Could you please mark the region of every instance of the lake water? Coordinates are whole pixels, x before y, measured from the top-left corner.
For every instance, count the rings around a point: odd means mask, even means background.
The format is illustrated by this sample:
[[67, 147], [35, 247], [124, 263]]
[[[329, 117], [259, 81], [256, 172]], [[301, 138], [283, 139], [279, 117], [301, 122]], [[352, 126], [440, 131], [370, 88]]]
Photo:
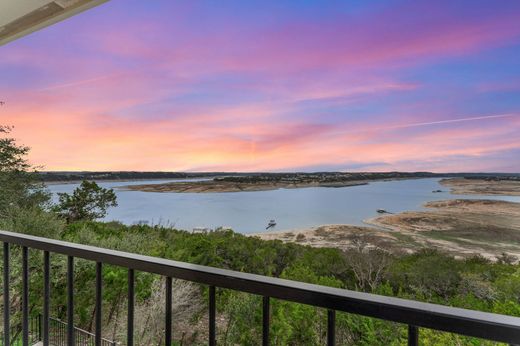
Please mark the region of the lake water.
[[[119, 207], [109, 209], [106, 220], [117, 220], [127, 224], [145, 221], [151, 224], [168, 224], [180, 229], [191, 230], [196, 227], [215, 228], [221, 226], [230, 227], [237, 232], [246, 233], [262, 232], [271, 218], [277, 221], [274, 230], [284, 230], [313, 227], [325, 224], [346, 224], [363, 225], [363, 220], [376, 216], [379, 208], [395, 213], [410, 210], [425, 210], [422, 206], [426, 201], [461, 198], [484, 198], [520, 202], [520, 196], [453, 195], [448, 192], [446, 188], [439, 185], [438, 178], [375, 182], [366, 185], [338, 188], [317, 188], [283, 189], [268, 191], [220, 193], [161, 193], [130, 191], [115, 189], [118, 199]], [[115, 188], [127, 185], [159, 183], [168, 182], [164, 180], [157, 180], [127, 182], [97, 182], [101, 186], [107, 188]], [[57, 200], [56, 192], [71, 192], [80, 184], [57, 184], [47, 186]], [[438, 189], [443, 189], [441, 193], [431, 193]]]

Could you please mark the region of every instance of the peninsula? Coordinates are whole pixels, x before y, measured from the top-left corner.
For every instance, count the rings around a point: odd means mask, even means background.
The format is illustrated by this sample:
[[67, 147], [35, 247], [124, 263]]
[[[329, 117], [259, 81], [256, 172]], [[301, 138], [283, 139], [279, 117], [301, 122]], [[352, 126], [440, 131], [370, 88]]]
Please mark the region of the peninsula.
[[441, 185], [451, 188], [451, 192], [454, 194], [470, 194], [489, 195], [501, 195], [520, 196], [520, 177], [514, 176], [510, 176], [508, 177], [496, 177], [476, 178], [470, 177], [460, 178], [442, 179], [440, 182]]
[[210, 180], [177, 182], [171, 182], [155, 184], [132, 185], [121, 187], [121, 189], [149, 192], [198, 193], [223, 192], [260, 191], [273, 190], [283, 188], [288, 189], [295, 188], [318, 187], [327, 187], [332, 188], [363, 185], [373, 181], [435, 177], [442, 177], [446, 175], [427, 172], [383, 172], [379, 173], [367, 172], [346, 173], [344, 172], [320, 172], [318, 173], [259, 173], [244, 175], [233, 175], [221, 177], [216, 177]]

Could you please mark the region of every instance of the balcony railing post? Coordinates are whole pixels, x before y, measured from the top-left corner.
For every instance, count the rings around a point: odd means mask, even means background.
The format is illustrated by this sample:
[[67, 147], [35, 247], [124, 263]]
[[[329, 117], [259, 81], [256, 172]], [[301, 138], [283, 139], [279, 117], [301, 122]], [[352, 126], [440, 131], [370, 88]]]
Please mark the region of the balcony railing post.
[[67, 345], [75, 345], [74, 319], [74, 261], [74, 257], [68, 255], [67, 262]]
[[418, 327], [412, 325], [408, 325], [408, 346], [418, 346], [419, 344], [418, 339], [419, 341], [419, 332]]
[[262, 345], [265, 346], [269, 346], [270, 342], [269, 338], [270, 330], [270, 297], [266, 296], [263, 296], [263, 312], [262, 317], [263, 321], [262, 338]]
[[96, 266], [96, 303], [95, 312], [96, 310], [95, 317], [95, 346], [101, 346], [102, 340], [102, 263], [97, 261]]
[[172, 342], [172, 277], [166, 277], [165, 290], [165, 346], [171, 346]]
[[37, 320], [38, 326], [38, 333], [37, 338], [38, 336], [38, 341], [42, 341], [42, 331], [43, 317], [40, 313], [38, 316], [38, 322]]
[[3, 244], [3, 292], [4, 324], [4, 346], [10, 346], [10, 302], [9, 281], [10, 277], [9, 258], [9, 243], [5, 242]]
[[29, 279], [28, 256], [28, 248], [24, 246], [22, 248], [22, 342], [23, 346], [29, 346]]
[[134, 290], [135, 286], [134, 270], [129, 268], [128, 273], [128, 303], [127, 326], [127, 346], [133, 346], [134, 342], [133, 333], [134, 335], [134, 308], [135, 294]]
[[209, 289], [209, 346], [216, 346], [216, 297], [215, 286], [210, 286]]
[[328, 309], [327, 314], [327, 345], [330, 346], [334, 346], [335, 344], [335, 326], [336, 314], [335, 310]]
[[43, 314], [41, 317], [41, 330], [39, 330], [43, 332], [43, 335], [40, 335], [40, 340], [42, 340], [44, 346], [49, 346], [49, 320], [50, 298], [50, 254], [48, 251], [44, 251], [44, 281]]

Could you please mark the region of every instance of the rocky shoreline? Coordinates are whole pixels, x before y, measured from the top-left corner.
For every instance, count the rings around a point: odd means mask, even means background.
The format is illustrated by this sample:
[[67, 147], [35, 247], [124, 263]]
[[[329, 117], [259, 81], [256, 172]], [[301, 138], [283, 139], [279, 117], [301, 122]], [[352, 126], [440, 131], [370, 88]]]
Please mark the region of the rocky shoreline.
[[469, 200], [459, 199], [442, 201], [430, 202], [424, 206], [431, 210], [384, 215], [366, 221], [370, 226], [364, 227], [349, 225], [325, 225], [310, 229], [260, 233], [252, 235], [268, 240], [277, 239], [286, 242], [292, 242], [315, 247], [332, 247], [347, 250], [353, 248], [377, 248], [393, 253], [411, 253], [423, 248], [435, 249], [461, 258], [480, 255], [494, 261], [504, 253], [520, 259], [520, 203], [489, 200]]
[[450, 188], [453, 194], [469, 194], [492, 195], [499, 195], [520, 196], [520, 179], [489, 178], [485, 179], [453, 178], [441, 179], [439, 184]]

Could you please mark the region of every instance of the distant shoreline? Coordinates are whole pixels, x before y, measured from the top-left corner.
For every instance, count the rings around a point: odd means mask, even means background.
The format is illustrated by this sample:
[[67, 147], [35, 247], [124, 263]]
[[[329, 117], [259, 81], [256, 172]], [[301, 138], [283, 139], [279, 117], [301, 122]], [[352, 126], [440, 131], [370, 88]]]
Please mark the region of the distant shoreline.
[[242, 192], [253, 192], [268, 191], [282, 189], [294, 189], [316, 187], [321, 187], [336, 188], [357, 186], [366, 185], [370, 182], [366, 181], [358, 182], [357, 181], [332, 185], [333, 184], [322, 185], [318, 183], [306, 183], [284, 184], [270, 183], [272, 184], [253, 184], [245, 185], [229, 183], [230, 184], [216, 184], [211, 181], [205, 184], [193, 182], [175, 182], [163, 184], [130, 185], [120, 187], [119, 190], [148, 192], [165, 193], [219, 193]]
[[[203, 179], [212, 179], [212, 177], [202, 177], [198, 178], [194, 177], [190, 177], [186, 178], [140, 178], [118, 179], [93, 179], [94, 181], [101, 182], [131, 182], [155, 180], [158, 181], [184, 180]], [[63, 181], [44, 181], [43, 183], [46, 185], [58, 185], [75, 184], [79, 184], [84, 180], [67, 180]]]
[[272, 172], [178, 172], [156, 171], [46, 171], [37, 173], [40, 179], [45, 183], [76, 183], [84, 180], [107, 181], [129, 181], [152, 180], [175, 179], [209, 178], [222, 177], [265, 177], [269, 178], [284, 177], [298, 175], [371, 175], [400, 175], [426, 177], [468, 177], [477, 178], [496, 177], [500, 178], [507, 177], [515, 177], [520, 180], [520, 173], [456, 173], [408, 172], [339, 172], [332, 171], [324, 172], [280, 172], [276, 173]]
[[238, 192], [267, 191], [281, 189], [290, 189], [316, 187], [336, 188], [366, 185], [371, 182], [428, 178], [442, 178], [446, 176], [429, 173], [403, 173], [399, 172], [379, 173], [338, 173], [329, 172], [325, 173], [300, 173], [270, 174], [241, 176], [216, 177], [211, 180], [187, 182], [175, 182], [159, 184], [127, 185], [119, 188], [125, 190], [148, 192], [169, 193], [215, 193]]

